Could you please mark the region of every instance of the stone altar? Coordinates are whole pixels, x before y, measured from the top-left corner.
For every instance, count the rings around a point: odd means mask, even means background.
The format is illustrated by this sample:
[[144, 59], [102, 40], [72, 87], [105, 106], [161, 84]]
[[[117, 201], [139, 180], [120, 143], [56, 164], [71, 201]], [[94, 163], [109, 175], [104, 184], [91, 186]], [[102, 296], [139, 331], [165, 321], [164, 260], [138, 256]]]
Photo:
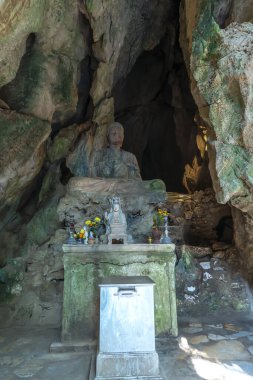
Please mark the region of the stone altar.
[[154, 296], [155, 302], [155, 323], [156, 335], [164, 333], [169, 333], [175, 336], [178, 334], [176, 305], [175, 282], [174, 270], [176, 258], [174, 244], [135, 244], [113, 245], [97, 245], [93, 246], [75, 245], [68, 245], [63, 245], [64, 255], [64, 292], [62, 326], [62, 344], [72, 342], [97, 339], [99, 310], [99, 290], [98, 286], [101, 278], [112, 276], [148, 276], [156, 283]]
[[142, 181], [119, 179], [109, 179], [81, 177], [72, 177], [68, 183], [66, 195], [60, 201], [58, 207], [58, 212], [60, 221], [69, 222], [74, 218], [76, 226], [82, 228], [85, 218], [91, 218], [95, 216], [103, 216], [110, 206], [109, 199], [116, 194], [121, 197], [122, 207], [126, 215], [128, 228], [127, 234], [132, 235], [134, 243], [141, 243], [145, 242], [150, 233], [153, 222], [153, 214], [157, 206], [166, 201], [166, 190], [163, 181], [159, 180]]

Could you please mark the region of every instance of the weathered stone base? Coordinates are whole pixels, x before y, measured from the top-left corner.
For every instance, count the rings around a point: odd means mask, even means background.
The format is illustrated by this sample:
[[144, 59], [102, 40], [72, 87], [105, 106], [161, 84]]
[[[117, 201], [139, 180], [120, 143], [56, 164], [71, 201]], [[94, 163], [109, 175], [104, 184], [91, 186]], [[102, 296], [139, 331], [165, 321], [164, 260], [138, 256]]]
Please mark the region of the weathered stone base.
[[136, 378], [149, 379], [161, 379], [159, 372], [159, 360], [157, 352], [144, 352], [142, 353], [98, 353], [97, 357], [96, 368], [96, 380], [109, 379], [132, 379]]
[[62, 326], [62, 342], [72, 342], [92, 340], [97, 340], [99, 316], [99, 284], [102, 278], [113, 276], [144, 276], [148, 275], [156, 284], [154, 291], [155, 309], [155, 321], [156, 335], [167, 333], [177, 336], [178, 332], [177, 323], [176, 298], [175, 287], [175, 277], [174, 270], [176, 258], [174, 251], [176, 247], [172, 244], [108, 244], [106, 245], [96, 245], [92, 246], [86, 245], [63, 245], [64, 255], [64, 292]]

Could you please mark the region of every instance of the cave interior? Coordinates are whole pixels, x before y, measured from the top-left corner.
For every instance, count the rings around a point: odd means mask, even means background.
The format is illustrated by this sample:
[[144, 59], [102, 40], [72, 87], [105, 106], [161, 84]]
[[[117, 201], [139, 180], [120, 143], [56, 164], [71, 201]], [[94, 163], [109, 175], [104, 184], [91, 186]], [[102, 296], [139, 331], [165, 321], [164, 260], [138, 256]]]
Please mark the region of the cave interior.
[[[66, 225], [58, 220], [57, 204], [64, 195], [70, 178], [77, 175], [86, 176], [91, 150], [106, 144], [104, 130], [113, 119], [124, 126], [124, 149], [137, 157], [143, 180], [160, 179], [164, 181], [168, 197], [165, 207], [171, 214], [170, 224], [180, 236], [174, 239], [177, 245], [192, 247], [189, 254], [179, 248], [177, 254], [179, 313], [184, 318], [187, 313], [199, 315], [203, 310], [202, 306], [208, 303], [207, 312], [217, 312], [222, 291], [220, 284], [218, 296], [207, 297], [215, 288], [203, 290], [203, 304], [186, 306], [185, 289], [190, 277], [194, 279], [198, 292], [201, 287], [200, 261], [221, 260], [225, 267], [231, 265], [231, 271], [238, 277], [242, 291], [246, 291], [246, 280], [252, 280], [250, 268], [251, 257], [249, 253], [244, 257], [239, 247], [243, 238], [250, 242], [251, 220], [248, 193], [237, 191], [246, 204], [241, 205], [232, 197], [225, 201], [217, 196], [220, 184], [215, 184], [214, 156], [208, 150], [209, 141], [217, 139], [219, 134], [203, 111], [207, 109], [207, 101], [199, 103], [196, 85], [180, 36], [188, 25], [182, 14], [188, 1], [162, 1], [156, 15], [151, 5], [145, 9], [146, 0], [138, 4], [137, 21], [129, 10], [126, 16], [131, 18], [121, 42], [119, 25], [113, 25], [118, 15], [112, 11], [109, 31], [100, 32], [109, 15], [91, 8], [83, 1], [70, 12], [53, 2], [50, 9], [45, 10], [49, 16], [40, 29], [35, 26], [24, 34], [19, 62], [14, 73], [6, 75], [0, 85], [0, 105], [3, 140], [1, 161], [3, 190], [0, 212], [0, 293], [2, 300], [3, 320], [34, 322], [42, 313], [36, 305], [47, 302], [54, 311], [45, 318], [45, 323], [60, 324], [60, 309], [64, 276], [61, 245], [66, 237]], [[244, 14], [232, 0], [211, 1], [212, 21], [220, 33], [235, 22], [242, 23], [253, 19], [245, 3]], [[226, 307], [249, 311], [253, 305], [241, 293], [232, 303], [233, 293], [226, 284], [224, 292]], [[236, 83], [233, 87], [237, 101], [233, 108], [245, 105], [239, 87]], [[119, 52], [109, 50], [118, 43]], [[245, 174], [245, 187], [251, 189]], [[30, 135], [24, 139], [30, 124]], [[70, 23], [69, 29], [64, 27], [66, 21]], [[235, 281], [232, 274], [228, 283]], [[215, 61], [214, 53], [209, 60]], [[233, 182], [232, 174], [227, 180]], [[184, 282], [180, 282], [179, 277], [184, 277]]]

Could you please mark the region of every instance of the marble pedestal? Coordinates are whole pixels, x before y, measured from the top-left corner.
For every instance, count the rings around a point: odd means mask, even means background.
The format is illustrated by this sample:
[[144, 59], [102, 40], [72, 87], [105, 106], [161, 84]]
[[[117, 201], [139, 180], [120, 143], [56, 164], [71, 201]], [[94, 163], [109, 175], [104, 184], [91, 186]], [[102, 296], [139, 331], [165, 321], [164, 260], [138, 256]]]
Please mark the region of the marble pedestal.
[[96, 380], [100, 380], [109, 379], [113, 380], [145, 377], [146, 380], [153, 380], [160, 377], [159, 368], [159, 359], [155, 347], [154, 305], [154, 283], [148, 276], [112, 276], [114, 277], [105, 278], [100, 285], [100, 318], [99, 349], [96, 362]]
[[176, 299], [175, 288], [175, 277], [174, 272], [176, 257], [174, 252], [175, 248], [174, 244], [135, 244], [95, 245], [91, 246], [87, 245], [67, 245], [63, 245], [64, 255], [64, 291], [62, 325], [62, 343], [69, 344], [97, 339], [98, 332], [99, 310], [99, 284], [102, 278], [113, 276], [148, 276], [156, 283], [154, 295], [155, 305], [155, 325], [156, 335], [163, 333], [168, 333], [176, 336], [178, 332], [177, 325]]

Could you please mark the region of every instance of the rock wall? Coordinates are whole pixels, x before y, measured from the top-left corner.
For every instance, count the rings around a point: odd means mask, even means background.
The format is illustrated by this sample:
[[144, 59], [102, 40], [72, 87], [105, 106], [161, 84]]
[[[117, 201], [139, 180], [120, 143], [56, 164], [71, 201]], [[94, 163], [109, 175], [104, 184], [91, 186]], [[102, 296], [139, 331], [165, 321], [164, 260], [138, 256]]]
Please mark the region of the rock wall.
[[174, 243], [183, 243], [200, 247], [200, 251], [204, 247], [208, 247], [217, 241], [220, 241], [226, 243], [232, 243], [233, 237], [233, 226], [230, 207], [227, 205], [222, 205], [217, 203], [213, 189], [207, 187], [205, 190], [197, 191], [190, 195], [175, 193], [167, 193], [166, 207], [171, 215], [170, 220], [170, 231], [173, 239], [175, 233]]
[[[248, 1], [241, 7], [230, 1], [212, 1], [200, 0], [191, 2], [183, 1], [181, 7], [181, 22], [183, 26], [181, 33], [181, 44], [191, 77], [191, 88], [202, 118], [208, 125], [208, 139], [209, 167], [218, 202], [223, 203], [228, 203], [237, 210], [232, 215], [243, 213], [239, 219], [243, 219], [243, 226], [238, 226], [240, 233], [236, 232], [235, 237], [237, 245], [241, 253], [243, 262], [250, 278], [253, 266], [252, 237], [248, 225], [252, 225], [253, 209], [252, 188], [253, 184], [252, 173], [253, 164], [252, 158], [252, 71], [253, 57], [252, 53], [253, 35], [253, 24], [247, 21], [252, 20]], [[241, 246], [241, 241], [246, 233], [249, 244]], [[237, 223], [235, 223], [235, 231], [237, 231]], [[239, 221], [237, 216], [235, 222]]]
[[[0, 6], [1, 20], [1, 35], [0, 39], [1, 49], [0, 59], [1, 75], [0, 79], [1, 141], [3, 140], [3, 155], [0, 159], [1, 173], [1, 199], [0, 212], [3, 225], [12, 220], [20, 204], [22, 197], [30, 198], [36, 186], [38, 194], [42, 178], [50, 167], [47, 163], [47, 145], [50, 141], [49, 137], [52, 131], [50, 124], [59, 123], [63, 125], [76, 114], [78, 102], [78, 85], [80, 73], [80, 64], [87, 54], [88, 46], [86, 39], [87, 28], [78, 9], [78, 3], [74, 1], [28, 1], [24, 0], [18, 3], [3, 1]], [[37, 181], [37, 177], [45, 167], [42, 177]], [[7, 113], [6, 109], [17, 111]]]
[[[102, 0], [94, 2], [92, 1], [82, 1], [80, 8], [89, 21], [91, 26], [93, 39], [92, 44], [92, 48], [94, 56], [97, 62], [97, 68], [94, 75], [90, 93], [94, 107], [93, 120], [97, 127], [93, 144], [93, 149], [98, 149], [105, 145], [106, 141], [106, 127], [114, 118], [114, 100], [112, 96], [112, 89], [114, 84], [128, 74], [140, 53], [144, 50], [150, 50], [157, 44], [164, 33], [166, 26], [165, 20], [171, 7], [171, 2], [161, 1], [158, 5], [145, 0], [141, 0], [133, 8], [130, 1], [122, 1], [110, 0], [105, 7]], [[148, 32], [152, 27], [152, 33]], [[163, 25], [162, 29], [159, 25]]]
[[[3, 320], [15, 323], [44, 323], [59, 324], [63, 277], [61, 256], [61, 245], [64, 240], [55, 232], [60, 226], [56, 210], [59, 199], [64, 193], [64, 186], [61, 182], [62, 173], [65, 169], [63, 161], [78, 137], [85, 129], [89, 128], [89, 124], [73, 124], [74, 121], [82, 119], [85, 107], [80, 105], [80, 100], [87, 103], [89, 88], [89, 72], [86, 65], [89, 55], [89, 25], [79, 10], [77, 1], [68, 0], [38, 1], [23, 0], [19, 2], [2, 1], [0, 7], [0, 49], [0, 131], [1, 135], [0, 178], [0, 282], [1, 313]], [[53, 140], [52, 135], [57, 133], [60, 128], [69, 125], [66, 129]], [[87, 68], [87, 81], [83, 80], [83, 72]]]
[[37, 1], [23, 0], [16, 6], [6, 1], [1, 3], [2, 30], [1, 37], [1, 67], [0, 96], [11, 108], [26, 114], [31, 114], [41, 119], [51, 121], [56, 112], [63, 118], [70, 114], [75, 112], [77, 101], [77, 82], [78, 68], [81, 61], [87, 53], [85, 43], [83, 27], [78, 10], [78, 5], [76, 1], [69, 0], [62, 2], [58, 0], [48, 1]]
[[[18, 205], [23, 191], [26, 187], [39, 172], [43, 164], [46, 154], [46, 150], [45, 143], [51, 131], [49, 123], [34, 117], [25, 115], [8, 110], [2, 110], [0, 113], [0, 131], [1, 137], [0, 148], [1, 152], [0, 163], [1, 178], [0, 179], [0, 199], [2, 212], [8, 214], [7, 209]], [[0, 225], [4, 222], [3, 218]]]

